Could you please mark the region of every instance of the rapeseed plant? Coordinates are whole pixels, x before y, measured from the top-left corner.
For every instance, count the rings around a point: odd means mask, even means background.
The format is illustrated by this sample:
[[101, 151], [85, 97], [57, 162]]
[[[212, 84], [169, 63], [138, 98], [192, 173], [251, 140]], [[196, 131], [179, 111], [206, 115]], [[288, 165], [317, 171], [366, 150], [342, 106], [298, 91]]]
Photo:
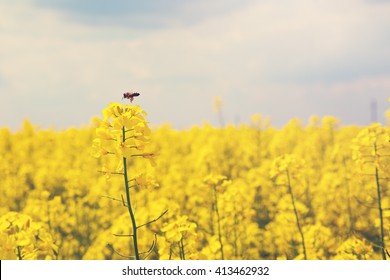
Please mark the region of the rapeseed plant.
[[[131, 194], [131, 188], [145, 185], [145, 178], [141, 176], [131, 178], [129, 172], [129, 165], [128, 160], [136, 158], [142, 158], [150, 161], [154, 165], [155, 153], [147, 152], [145, 148], [150, 141], [151, 131], [145, 118], [146, 114], [138, 105], [123, 105], [119, 103], [110, 103], [108, 107], [103, 110], [103, 118], [96, 129], [96, 137], [93, 142], [93, 152], [95, 156], [99, 158], [103, 156], [114, 155], [117, 159], [117, 167], [113, 170], [108, 165], [104, 165], [101, 171], [108, 179], [112, 174], [123, 175], [124, 183], [126, 197], [121, 196], [121, 200], [117, 199], [127, 208], [130, 218], [132, 226], [132, 232], [126, 235], [132, 238], [133, 242], [134, 258], [139, 261], [142, 254], [139, 249], [138, 242], [138, 229], [148, 224], [138, 225], [135, 215], [134, 205]], [[145, 253], [149, 254], [154, 246], [154, 242], [151, 249]]]
[[390, 167], [390, 148], [389, 137], [390, 133], [389, 129], [383, 127], [379, 124], [372, 124], [371, 126], [364, 129], [360, 132], [354, 140], [354, 149], [353, 158], [360, 167], [362, 175], [372, 177], [374, 178], [376, 186], [376, 197], [379, 220], [379, 244], [376, 245], [381, 249], [382, 258], [386, 260], [385, 229], [384, 228], [384, 210], [382, 205], [383, 203], [382, 198], [385, 193], [381, 181], [388, 179], [387, 177], [382, 177]]
[[[185, 215], [179, 217], [171, 223], [167, 223], [161, 230], [165, 235], [165, 239], [169, 246], [169, 256], [165, 257], [162, 249], [161, 251], [162, 257], [171, 260], [175, 253], [175, 248], [178, 247], [178, 253], [179, 259], [184, 260], [189, 258], [193, 253], [195, 248], [194, 247], [193, 241], [196, 237], [196, 233], [195, 230], [197, 226], [195, 223], [188, 221], [188, 217]], [[161, 249], [165, 247], [163, 245]]]
[[221, 214], [219, 208], [218, 198], [218, 194], [225, 192], [226, 187], [231, 183], [227, 180], [226, 176], [218, 175], [208, 175], [204, 180], [205, 184], [211, 188], [212, 193], [211, 216], [209, 217], [212, 217], [214, 213], [212, 212], [215, 212], [217, 219], [217, 230], [219, 246], [222, 261], [223, 260], [225, 259], [224, 254], [224, 246], [222, 238], [221, 221]]
[[287, 186], [288, 193], [291, 199], [291, 202], [296, 220], [296, 224], [301, 238], [301, 244], [305, 261], [307, 258], [306, 247], [305, 243], [305, 239], [301, 220], [299, 216], [296, 204], [296, 200], [294, 196], [292, 185], [292, 178], [299, 176], [300, 171], [303, 167], [304, 161], [299, 159], [294, 155], [290, 154], [286, 154], [275, 159], [270, 173], [271, 177], [276, 179], [278, 178], [282, 180], [283, 185]]

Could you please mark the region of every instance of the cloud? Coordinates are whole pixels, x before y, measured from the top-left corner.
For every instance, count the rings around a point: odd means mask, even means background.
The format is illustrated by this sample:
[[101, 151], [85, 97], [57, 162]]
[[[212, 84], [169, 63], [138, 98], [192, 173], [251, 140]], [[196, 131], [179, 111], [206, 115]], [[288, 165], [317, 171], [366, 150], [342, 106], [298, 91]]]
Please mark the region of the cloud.
[[165, 28], [174, 26], [189, 25], [195, 24], [210, 17], [223, 14], [234, 11], [256, 0], [243, 0], [239, 1], [233, 0], [199, 0], [195, 2], [190, 0], [162, 0], [156, 1], [152, 0], [134, 1], [112, 0], [113, 1], [97, 0], [85, 0], [81, 1], [73, 0], [33, 0], [40, 7], [53, 9], [65, 14], [71, 19], [79, 21], [88, 24], [119, 25], [134, 28], [148, 29], [153, 28]]
[[[126, 10], [127, 1], [119, 2], [108, 12], [78, 9], [81, 1], [55, 1], [33, 0], [0, 2], [0, 9], [6, 11], [0, 22], [2, 28], [0, 49], [1, 59], [0, 71], [3, 81], [0, 90], [1, 96], [0, 125], [18, 126], [24, 116], [39, 124], [65, 127], [87, 122], [111, 101], [119, 101], [123, 91], [131, 89], [142, 92], [139, 101], [148, 113], [151, 123], [171, 122], [181, 128], [207, 120], [216, 123], [216, 117], [212, 109], [212, 96], [221, 95], [224, 101], [224, 113], [228, 121], [247, 120], [251, 114], [259, 112], [272, 117], [275, 124], [281, 125], [293, 117], [307, 118], [312, 113], [340, 115], [346, 122], [366, 123], [367, 118], [362, 111], [373, 97], [381, 101], [389, 93], [390, 58], [388, 30], [390, 26], [390, 4], [345, 0], [336, 4], [325, 1], [248, 1], [238, 8], [239, 1], [228, 1], [224, 9], [219, 10], [225, 1], [212, 1], [209, 8], [205, 1], [177, 1], [174, 8], [158, 11], [146, 6], [138, 7], [138, 12]], [[148, 18], [156, 14], [156, 21], [163, 22], [179, 12], [181, 18], [177, 24], [169, 24], [159, 27], [147, 26]], [[123, 24], [115, 19], [132, 20], [134, 12], [142, 21], [138, 24]]]

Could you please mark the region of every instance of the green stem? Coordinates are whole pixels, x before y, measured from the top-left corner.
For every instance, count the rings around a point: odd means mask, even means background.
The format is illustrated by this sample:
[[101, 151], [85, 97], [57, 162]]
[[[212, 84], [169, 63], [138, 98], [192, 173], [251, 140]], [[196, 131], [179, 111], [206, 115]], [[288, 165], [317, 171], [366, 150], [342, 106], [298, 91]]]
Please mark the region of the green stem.
[[288, 189], [291, 199], [296, 219], [297, 225], [301, 238], [301, 242], [304, 254], [304, 259], [307, 260], [307, 256], [306, 252], [305, 241], [299, 218], [295, 203], [294, 196], [292, 190], [291, 184], [289, 171], [287, 169], [286, 174], [287, 172], [288, 184]]
[[[137, 227], [134, 212], [132, 208], [131, 203], [130, 190], [128, 182], [129, 182], [128, 178], [127, 167], [127, 161], [126, 157], [123, 157], [124, 174], [124, 178], [126, 194], [126, 199], [128, 211], [130, 216], [133, 230], [133, 231], [132, 235], [136, 261], [141, 259], [140, 258], [138, 247], [137, 232]], [[125, 142], [126, 137], [125, 136], [126, 132], [124, 126], [122, 129], [123, 142]]]
[[19, 260], [23, 260], [21, 253], [21, 249], [22, 247], [21, 246], [17, 246], [17, 252], [18, 258]]
[[[379, 183], [379, 171], [378, 166], [375, 166], [375, 175], [376, 189], [378, 197], [378, 209], [379, 213], [380, 231], [380, 235], [381, 241], [380, 245], [381, 247], [382, 259], [386, 260], [385, 245], [385, 238], [384, 240], [385, 232], [383, 226], [383, 214], [381, 194], [381, 187]], [[378, 156], [377, 151], [378, 153], [378, 148], [375, 141], [374, 146], [375, 155]]]
[[[354, 230], [354, 217], [352, 209], [351, 200], [351, 194], [350, 189], [349, 182], [345, 176], [344, 178], [344, 183], [346, 187], [346, 195], [347, 205], [347, 209], [349, 220], [349, 231], [348, 235], [352, 233]], [[347, 165], [344, 157], [343, 162], [343, 163], [345, 174], [347, 174]]]
[[183, 237], [180, 241], [180, 246], [179, 244], [180, 249], [180, 253], [182, 261], [183, 260], [185, 260], [185, 255], [184, 246]]
[[[386, 260], [385, 246], [384, 237], [383, 215], [383, 211], [381, 203], [381, 189], [379, 181], [379, 172], [378, 167], [375, 167], [375, 174], [377, 190], [377, 194], [378, 200], [377, 198], [378, 203], [378, 207], [380, 222], [380, 234], [381, 242], [380, 246], [381, 246], [382, 259], [385, 260]], [[377, 150], [376, 144], [375, 142], [374, 144], [375, 154]]]
[[234, 241], [234, 253], [235, 257], [238, 257], [238, 240], [237, 229], [238, 223], [236, 205], [235, 201], [233, 202], [234, 208], [234, 227], [233, 231]]
[[215, 208], [214, 195], [214, 188], [210, 188], [210, 196], [213, 197], [210, 207], [210, 217], [209, 222], [210, 234], [213, 235], [214, 235], [215, 232], [214, 227], [214, 212]]
[[218, 206], [217, 196], [216, 191], [216, 186], [213, 187], [214, 193], [214, 199], [215, 209], [217, 217], [218, 233], [218, 237], [220, 245], [221, 259], [224, 260], [224, 256], [223, 245], [221, 232], [220, 217]]
[[172, 256], [173, 250], [172, 248], [173, 244], [171, 244], [170, 247], [169, 260], [172, 260]]

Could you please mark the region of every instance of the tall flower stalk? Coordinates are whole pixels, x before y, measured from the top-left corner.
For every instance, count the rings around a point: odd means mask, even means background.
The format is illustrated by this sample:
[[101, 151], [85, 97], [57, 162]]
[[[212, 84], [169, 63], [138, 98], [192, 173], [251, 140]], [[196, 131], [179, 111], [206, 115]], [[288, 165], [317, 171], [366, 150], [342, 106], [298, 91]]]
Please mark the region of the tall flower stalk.
[[93, 142], [93, 152], [96, 157], [100, 157], [109, 155], [113, 155], [118, 162], [116, 170], [112, 170], [108, 165], [103, 166], [102, 171], [108, 177], [112, 174], [117, 174], [123, 176], [126, 198], [121, 200], [122, 204], [126, 207], [130, 217], [133, 232], [128, 235], [132, 238], [134, 251], [134, 257], [137, 261], [141, 259], [141, 255], [138, 244], [138, 239], [137, 230], [141, 227], [150, 224], [137, 225], [131, 194], [131, 188], [136, 186], [129, 184], [135, 182], [137, 185], [137, 178], [129, 178], [128, 161], [135, 158], [141, 158], [151, 160], [153, 165], [154, 154], [146, 151], [146, 147], [150, 140], [150, 136], [151, 132], [145, 119], [146, 113], [137, 105], [123, 105], [119, 103], [111, 103], [108, 107], [103, 110], [103, 118], [100, 122], [96, 130], [97, 139], [96, 137]]
[[307, 259], [307, 255], [305, 242], [305, 238], [302, 227], [302, 223], [299, 216], [296, 204], [296, 200], [293, 193], [292, 183], [291, 176], [297, 177], [300, 175], [299, 172], [303, 167], [304, 161], [291, 154], [285, 154], [275, 159], [270, 174], [272, 179], [279, 179], [283, 185], [287, 186], [287, 191], [290, 197], [292, 206], [294, 213], [297, 226], [300, 235], [301, 241], [301, 245], [305, 261]]
[[288, 191], [290, 195], [291, 201], [293, 208], [299, 233], [301, 238], [301, 242], [302, 248], [304, 255], [304, 259], [307, 260], [307, 255], [306, 251], [305, 240], [301, 224], [298, 213], [297, 208], [295, 203], [295, 199], [293, 193], [291, 184], [290, 173], [288, 169], [286, 171], [287, 179], [287, 183]]
[[[224, 247], [222, 236], [221, 221], [221, 216], [220, 211], [218, 205], [218, 193], [222, 193], [225, 189], [229, 182], [225, 176], [217, 175], [219, 176], [212, 175], [210, 175], [206, 177], [204, 181], [207, 185], [211, 187], [212, 191], [212, 212], [215, 212], [217, 219], [217, 228], [218, 240], [220, 247], [221, 260], [225, 260]], [[213, 213], [210, 214], [213, 215]]]
[[354, 140], [354, 144], [353, 158], [360, 167], [362, 175], [375, 177], [375, 180], [377, 205], [379, 220], [379, 246], [381, 249], [382, 260], [386, 260], [386, 254], [387, 254], [385, 242], [384, 217], [383, 213], [384, 211], [382, 204], [382, 186], [381, 179], [385, 179], [380, 176], [381, 173], [385, 174], [390, 166], [390, 147], [388, 135], [388, 129], [383, 127], [379, 124], [372, 124], [371, 126], [362, 130]]
[[173, 258], [174, 252], [175, 247], [178, 247], [178, 255], [180, 260], [186, 260], [188, 257], [191, 258], [192, 252], [190, 252], [194, 250], [192, 244], [196, 236], [195, 230], [197, 226], [195, 223], [188, 221], [188, 218], [185, 214], [184, 216], [180, 216], [174, 221], [170, 223], [165, 225], [161, 230], [165, 235], [165, 239], [169, 245], [169, 253], [167, 259], [171, 260]]

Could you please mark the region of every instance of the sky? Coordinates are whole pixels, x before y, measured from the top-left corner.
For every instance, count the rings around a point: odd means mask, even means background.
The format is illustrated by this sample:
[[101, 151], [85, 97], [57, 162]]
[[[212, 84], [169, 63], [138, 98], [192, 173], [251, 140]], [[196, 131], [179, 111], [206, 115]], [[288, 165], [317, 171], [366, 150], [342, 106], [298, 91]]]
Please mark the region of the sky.
[[312, 114], [321, 117], [329, 115], [339, 118], [346, 125], [351, 124], [368, 125], [372, 120], [371, 103], [377, 103], [377, 120], [385, 123], [384, 112], [390, 108], [390, 43], [390, 1], [382, 0], [183, 0], [82, 0], [0, 0], [0, 127], [19, 128], [26, 118], [39, 127], [61, 129], [88, 125], [94, 116], [101, 116], [101, 111], [111, 102], [130, 102], [121, 98], [125, 91], [135, 91], [142, 94], [134, 101], [148, 112], [148, 120], [153, 125], [169, 123], [175, 128], [184, 129], [207, 122], [218, 126], [218, 117], [213, 108], [213, 97], [220, 96], [223, 103], [222, 112], [225, 123], [247, 123], [255, 112], [271, 119], [274, 126], [284, 126], [290, 119], [299, 118], [305, 123]]

